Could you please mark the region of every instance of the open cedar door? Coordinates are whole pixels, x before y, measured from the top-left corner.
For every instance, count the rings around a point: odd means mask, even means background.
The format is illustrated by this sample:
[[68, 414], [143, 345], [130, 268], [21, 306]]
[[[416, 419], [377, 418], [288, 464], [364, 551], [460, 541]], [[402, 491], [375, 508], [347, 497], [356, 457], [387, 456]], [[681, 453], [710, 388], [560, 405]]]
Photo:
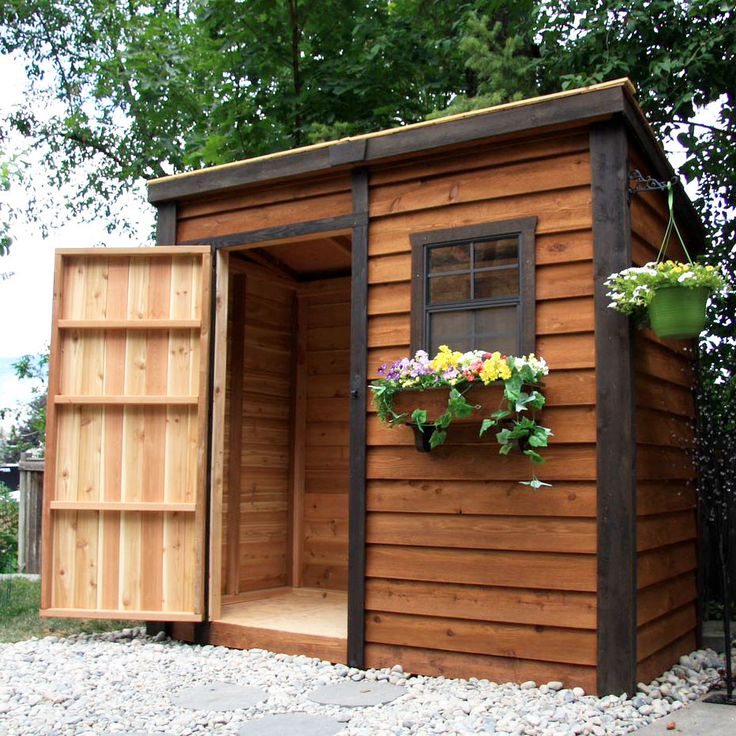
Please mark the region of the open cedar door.
[[158, 247], [130, 249], [61, 250], [57, 252], [49, 383], [42, 575], [42, 614], [47, 616], [179, 621], [201, 621], [204, 615], [205, 552], [211, 256], [209, 247]]

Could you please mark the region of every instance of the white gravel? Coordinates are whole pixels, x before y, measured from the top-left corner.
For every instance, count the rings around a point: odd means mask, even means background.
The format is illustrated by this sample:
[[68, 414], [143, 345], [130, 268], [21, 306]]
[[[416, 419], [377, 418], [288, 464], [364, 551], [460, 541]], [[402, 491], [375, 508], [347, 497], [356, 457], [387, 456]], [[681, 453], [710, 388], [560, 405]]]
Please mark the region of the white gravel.
[[[645, 725], [699, 697], [719, 680], [717, 669], [722, 663], [713, 650], [702, 650], [680, 659], [680, 664], [650, 684], [641, 684], [634, 698], [610, 696], [601, 699], [586, 695], [581, 688], [567, 689], [559, 682], [546, 683], [498, 684], [486, 680], [409, 677], [397, 666], [390, 670], [359, 671], [313, 659], [269, 653], [261, 650], [239, 651], [218, 647], [189, 645], [144, 637], [143, 629], [128, 629], [110, 634], [82, 635], [61, 639], [50, 637], [0, 646], [0, 735], [95, 736], [140, 732], [178, 736], [194, 734], [235, 734], [246, 721], [266, 714], [300, 710], [335, 718], [346, 725], [340, 736], [416, 736], [487, 734], [499, 736], [554, 736], [623, 734]], [[268, 699], [251, 708], [228, 712], [199, 712], [172, 706], [171, 695], [184, 688], [215, 681], [259, 687], [269, 692]], [[355, 709], [315, 704], [306, 697], [315, 688], [347, 679], [385, 680], [406, 687], [406, 695], [387, 705]]]

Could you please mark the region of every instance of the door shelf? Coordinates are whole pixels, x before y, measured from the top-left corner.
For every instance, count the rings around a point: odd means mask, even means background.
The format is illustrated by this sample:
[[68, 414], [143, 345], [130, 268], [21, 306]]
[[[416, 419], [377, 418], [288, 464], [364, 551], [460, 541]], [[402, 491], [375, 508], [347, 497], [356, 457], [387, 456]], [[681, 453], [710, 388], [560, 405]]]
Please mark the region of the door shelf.
[[194, 513], [196, 509], [195, 503], [144, 502], [92, 501], [77, 501], [51, 500], [50, 505], [51, 510], [62, 511], [111, 511], [134, 512], [144, 511], [161, 512], [175, 512]]
[[54, 395], [54, 401], [56, 405], [74, 404], [81, 405], [130, 405], [134, 406], [153, 405], [196, 405], [199, 400], [199, 396], [178, 396], [156, 395], [130, 396], [122, 395], [111, 396], [97, 395]]

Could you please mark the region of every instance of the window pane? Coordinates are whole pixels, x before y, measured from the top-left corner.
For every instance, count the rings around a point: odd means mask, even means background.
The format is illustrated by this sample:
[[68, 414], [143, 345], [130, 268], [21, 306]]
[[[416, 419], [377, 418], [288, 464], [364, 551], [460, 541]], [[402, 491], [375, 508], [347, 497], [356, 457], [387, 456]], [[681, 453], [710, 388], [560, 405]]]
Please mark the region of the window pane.
[[511, 265], [516, 264], [518, 257], [518, 237], [508, 238], [474, 243], [474, 248], [475, 268], [480, 268], [492, 266]]
[[470, 275], [454, 275], [452, 276], [445, 276], [435, 277], [428, 279], [428, 303], [433, 304], [439, 304], [460, 301], [466, 301], [470, 299]]
[[429, 252], [429, 272], [434, 273], [448, 271], [470, 269], [470, 244], [465, 244], [441, 246], [431, 248]]
[[475, 349], [484, 349], [492, 352], [497, 350], [503, 354], [517, 354], [518, 307], [508, 306], [429, 313], [429, 350], [433, 356], [438, 350], [440, 345], [445, 344], [456, 350], [465, 351]]
[[486, 350], [493, 352], [497, 351], [504, 355], [518, 355], [519, 351], [517, 334], [512, 335], [505, 335], [490, 337], [479, 336], [476, 340], [475, 348]]
[[492, 307], [474, 310], [474, 331], [476, 347], [492, 351], [498, 351], [504, 354], [516, 354], [518, 350], [517, 345], [518, 317], [518, 308], [514, 306], [504, 306], [500, 307]]
[[469, 310], [447, 312], [438, 312], [429, 314], [429, 352], [432, 357], [438, 352], [439, 346], [445, 344], [456, 350], [465, 351], [473, 349], [473, 337], [472, 333], [473, 313]]
[[474, 298], [479, 299], [498, 298], [516, 296], [519, 294], [519, 273], [518, 268], [511, 268], [502, 270], [484, 271], [474, 273], [474, 285], [475, 289]]

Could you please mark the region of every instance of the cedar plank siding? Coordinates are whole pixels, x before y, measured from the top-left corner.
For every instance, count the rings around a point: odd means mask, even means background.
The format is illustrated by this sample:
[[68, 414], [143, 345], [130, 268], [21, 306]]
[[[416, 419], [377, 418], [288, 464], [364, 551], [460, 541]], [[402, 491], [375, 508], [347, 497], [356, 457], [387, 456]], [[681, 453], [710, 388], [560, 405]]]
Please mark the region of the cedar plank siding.
[[327, 178], [316, 178], [311, 181], [264, 187], [254, 192], [234, 193], [210, 199], [198, 199], [180, 204], [177, 209], [177, 242], [185, 242], [209, 237], [256, 230], [351, 213], [350, 177], [344, 174]]
[[[649, 329], [636, 333], [634, 347], [636, 378], [637, 453], [637, 550], [638, 554], [637, 635], [637, 681], [649, 682], [684, 654], [696, 648], [697, 613], [696, 608], [697, 524], [696, 520], [695, 473], [690, 454], [694, 440], [693, 365], [692, 342], [659, 340]], [[631, 204], [632, 248], [635, 265], [641, 265], [656, 258], [668, 217], [666, 195], [654, 192], [635, 196]], [[673, 237], [667, 254], [674, 259], [685, 259], [678, 242]], [[638, 150], [631, 148], [632, 167], [648, 173]]]
[[385, 429], [369, 407], [367, 473], [366, 667], [381, 667], [401, 661], [409, 671], [452, 676], [474, 674], [496, 680], [548, 680], [554, 677], [595, 690], [596, 640], [595, 402], [590, 164], [586, 129], [500, 145], [494, 144], [428, 161], [374, 169], [370, 178], [368, 333], [370, 379], [379, 365], [409, 352], [411, 273], [410, 233], [418, 231], [536, 216], [537, 351], [550, 362], [548, 421], [557, 433], [540, 474], [555, 487], [534, 493], [516, 482], [530, 472], [526, 458], [501, 458], [492, 442], [479, 443], [462, 432], [450, 432], [449, 444], [427, 455], [416, 452], [408, 428]]
[[302, 584], [307, 587], [347, 590], [348, 530], [349, 377], [350, 341], [350, 284], [347, 279], [341, 291], [305, 296], [305, 323], [299, 329], [306, 329], [306, 351], [307, 357], [305, 455], [304, 528], [302, 556]]
[[[289, 507], [289, 476], [291, 384], [290, 380], [293, 348], [293, 291], [282, 286], [246, 275], [233, 278], [234, 286], [230, 291], [228, 397], [226, 419], [226, 471], [223, 492], [223, 592], [230, 595], [286, 585], [288, 578], [288, 538], [286, 533]], [[230, 456], [240, 455], [240, 461], [230, 466]], [[242, 341], [239, 350], [235, 348], [235, 340]], [[239, 417], [233, 417], [233, 410], [239, 410]], [[240, 402], [236, 398], [239, 391], [243, 393]], [[237, 449], [232, 453], [233, 442], [237, 443]], [[239, 354], [238, 366], [232, 365]], [[245, 313], [245, 321], [236, 320]], [[238, 508], [232, 508], [237, 498]]]

